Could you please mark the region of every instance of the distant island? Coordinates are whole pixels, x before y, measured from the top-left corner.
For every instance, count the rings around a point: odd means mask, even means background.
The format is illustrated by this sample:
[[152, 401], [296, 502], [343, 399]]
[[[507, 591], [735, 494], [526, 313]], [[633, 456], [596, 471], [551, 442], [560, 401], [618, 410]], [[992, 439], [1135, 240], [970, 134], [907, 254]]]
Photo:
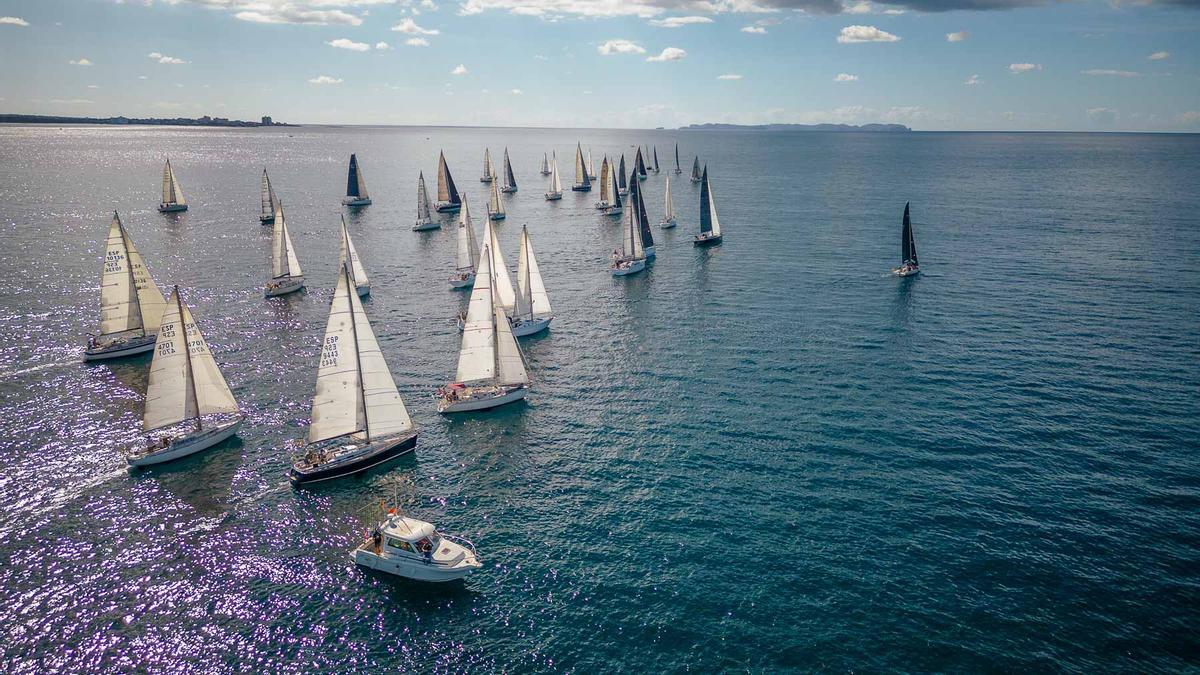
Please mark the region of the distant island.
[[780, 124], [746, 125], [714, 123], [694, 124], [679, 128], [683, 130], [755, 130], [778, 131], [821, 131], [844, 132], [912, 132], [910, 128], [904, 125], [896, 124], [868, 124], [858, 125], [836, 124]]
[[291, 124], [276, 122], [269, 116], [262, 117], [260, 121], [233, 120], [226, 118], [205, 116], [198, 118], [139, 118], [115, 117], [103, 118], [10, 114], [0, 114], [0, 123], [31, 124], [88, 124], [196, 126], [232, 127], [297, 126]]

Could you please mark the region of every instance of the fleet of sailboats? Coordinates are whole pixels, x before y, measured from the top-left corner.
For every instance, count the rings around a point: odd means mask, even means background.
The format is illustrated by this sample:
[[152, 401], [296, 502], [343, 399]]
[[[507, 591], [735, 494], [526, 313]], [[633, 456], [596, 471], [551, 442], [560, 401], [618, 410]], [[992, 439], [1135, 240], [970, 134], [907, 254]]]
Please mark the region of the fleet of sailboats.
[[476, 266], [478, 262], [479, 252], [469, 208], [469, 202], [464, 196], [457, 229], [456, 270], [450, 278], [450, 284], [452, 288], [459, 289], [469, 288], [473, 285], [476, 277]]
[[694, 240], [695, 245], [706, 245], [719, 243], [722, 239], [722, 234], [706, 166], [705, 165], [701, 179], [702, 184], [700, 198], [700, 234]]
[[164, 165], [162, 181], [162, 199], [158, 207], [159, 213], [178, 212], [185, 211], [189, 208], [187, 202], [168, 158]]
[[458, 212], [461, 207], [461, 199], [450, 172], [443, 153], [439, 151], [438, 182], [438, 189], [437, 202], [435, 207], [437, 212], [442, 213]]
[[583, 152], [581, 147], [577, 142], [577, 151], [575, 161], [575, 183], [572, 188], [573, 191], [582, 192], [589, 192], [591, 189], [591, 178], [585, 162]]
[[490, 183], [494, 181], [496, 176], [490, 156], [490, 149], [486, 148], [483, 163], [483, 171], [479, 181], [482, 183]]
[[89, 337], [83, 361], [117, 358], [153, 350], [165, 306], [163, 295], [153, 280], [143, 260], [124, 227], [118, 214], [114, 211], [107, 238], [101, 282], [101, 304], [99, 335]]
[[549, 188], [545, 195], [546, 201], [554, 201], [562, 199], [562, 185], [556, 157], [555, 153], [552, 164], [551, 179]]
[[260, 223], [265, 225], [274, 223], [274, 215], [279, 203], [270, 181], [266, 168], [264, 168], [261, 180], [261, 202]]
[[371, 287], [367, 274], [361, 262], [348, 229], [343, 215], [341, 219], [342, 247], [341, 258], [348, 258], [352, 282], [359, 297], [364, 297], [370, 294]]
[[503, 184], [499, 192], [508, 194], [515, 193], [519, 190], [513, 171], [507, 147], [504, 152]]
[[677, 226], [674, 210], [671, 189], [671, 182], [669, 174], [665, 181], [664, 214], [660, 222], [660, 227], [667, 229]]
[[917, 275], [920, 271], [912, 225], [911, 225], [909, 202], [906, 203], [903, 215], [902, 232], [902, 261], [900, 267], [893, 269], [893, 274], [902, 277]]
[[288, 231], [282, 204], [280, 204], [276, 212], [273, 226], [272, 247], [272, 276], [265, 286], [264, 293], [266, 297], [274, 297], [298, 291], [304, 288], [304, 278]]
[[371, 200], [366, 188], [364, 175], [357, 161], [356, 154], [351, 153], [348, 169], [346, 194], [341, 203], [346, 206], [363, 206], [371, 204]]
[[440, 222], [433, 220], [431, 212], [432, 210], [425, 180], [423, 176], [423, 172], [419, 172], [417, 196], [417, 216], [414, 224], [412, 228], [413, 231], [425, 231], [441, 228]]
[[142, 425], [147, 435], [145, 446], [127, 450], [125, 455], [130, 467], [142, 467], [162, 463], [190, 455], [217, 444], [236, 434], [243, 420], [236, 401], [188, 307], [182, 300], [179, 288], [175, 286], [166, 305], [150, 367]]

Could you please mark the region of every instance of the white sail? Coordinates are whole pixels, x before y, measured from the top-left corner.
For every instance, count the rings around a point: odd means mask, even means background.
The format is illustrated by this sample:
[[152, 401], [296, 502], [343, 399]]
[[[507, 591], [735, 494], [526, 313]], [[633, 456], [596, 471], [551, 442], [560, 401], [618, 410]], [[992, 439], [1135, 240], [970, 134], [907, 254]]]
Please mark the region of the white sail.
[[646, 257], [642, 241], [640, 223], [636, 201], [630, 203], [630, 207], [624, 210], [622, 256], [625, 259], [638, 259]]
[[489, 219], [485, 224], [485, 249], [490, 251], [490, 266], [492, 270], [492, 275], [495, 279], [493, 286], [496, 304], [504, 307], [507, 312], [515, 311], [517, 301], [508, 269], [499, 245], [494, 226]]
[[672, 200], [670, 175], [668, 175], [666, 179], [665, 193], [664, 220], [670, 220], [674, 218], [673, 200]]
[[365, 183], [364, 173], [360, 165], [356, 164], [357, 192], [357, 197], [364, 200], [369, 199], [369, 195]]
[[132, 268], [133, 281], [136, 289], [142, 320], [142, 329], [148, 334], [158, 331], [162, 316], [166, 306], [166, 302], [159, 287], [155, 284], [141, 255], [134, 243], [122, 226], [121, 230], [124, 236], [126, 248]]
[[527, 228], [523, 228], [517, 275], [519, 291], [518, 295], [523, 299], [530, 317], [540, 317], [552, 314], [552, 310], [531, 243]]
[[612, 196], [609, 191], [610, 175], [610, 168], [607, 156], [605, 156], [602, 161], [601, 172], [599, 177], [601, 189], [600, 196], [601, 202], [612, 204]]
[[588, 177], [585, 167], [583, 153], [580, 145], [577, 142], [577, 150], [575, 166], [575, 184], [584, 184]]
[[460, 214], [457, 240], [456, 269], [460, 271], [473, 271], [478, 261], [478, 246], [475, 236], [469, 210], [468, 200], [464, 197]]
[[491, 197], [489, 203], [489, 214], [504, 214], [505, 212], [504, 207], [499, 195], [499, 190], [497, 185], [497, 181], [493, 181], [491, 188]]
[[173, 291], [164, 314], [150, 369], [143, 423], [147, 431], [173, 425], [185, 420], [211, 414], [238, 412], [237, 404], [206, 343], [188, 308], [183, 304], [177, 288]]
[[447, 175], [448, 169], [446, 161], [444, 157], [444, 153], [439, 153], [438, 184], [438, 188], [437, 199], [439, 203], [445, 203], [450, 201], [450, 194]]
[[529, 379], [520, 348], [514, 336], [506, 314], [503, 308], [498, 305], [494, 307], [496, 332], [495, 341], [496, 349], [495, 358], [497, 370], [496, 378], [499, 384], [508, 385], [529, 384]]
[[540, 171], [544, 174], [550, 171], [549, 165], [549, 161], [547, 156], [544, 152], [543, 162]]
[[419, 173], [417, 202], [418, 212], [417, 216], [419, 220], [424, 221], [430, 220], [431, 207], [425, 181], [423, 177], [423, 172]]
[[349, 232], [343, 214], [342, 219], [343, 245], [349, 257], [351, 264], [352, 279], [356, 287], [361, 287], [369, 285], [369, 279], [361, 262]]
[[[367, 441], [409, 431], [414, 427], [404, 404], [357, 293], [348, 293], [353, 312], [358, 366], [361, 377], [362, 401], [366, 423], [365, 430]], [[343, 279], [348, 275], [342, 274]]]
[[556, 154], [552, 163], [551, 192], [556, 193], [562, 193], [562, 188], [560, 174], [558, 168]]
[[356, 329], [353, 322], [354, 308], [351, 298], [358, 295], [350, 290], [350, 281], [343, 265], [338, 274], [338, 283], [331, 304], [318, 369], [309, 430], [309, 442], [313, 443], [358, 432], [365, 428], [366, 422], [363, 394], [364, 389], [360, 381], [358, 361], [358, 346], [354, 336]]
[[711, 222], [711, 231], [712, 235], [716, 236], [721, 234], [720, 226], [712, 190], [711, 183], [705, 172], [705, 185], [708, 198], [708, 205]]
[[496, 333], [493, 306], [490, 245], [486, 242], [480, 256], [476, 279], [471, 295], [465, 320], [456, 376], [456, 381], [465, 383], [489, 381], [496, 377], [495, 343]]
[[272, 256], [272, 278], [291, 277], [299, 277], [303, 275], [289, 235], [282, 206], [275, 212], [275, 221], [273, 225]]
[[588, 174], [589, 178], [596, 176], [592, 154], [589, 147], [587, 154], [587, 164]]
[[181, 188], [171, 166], [169, 159], [167, 159], [163, 169], [162, 202], [165, 204], [174, 204], [185, 205], [186, 201]]
[[106, 244], [105, 260], [101, 279], [101, 310], [100, 333], [104, 335], [139, 330], [144, 334], [152, 334], [158, 330], [165, 304], [161, 292], [153, 281], [139, 253], [123, 227], [118, 215], [114, 213]]
[[482, 178], [489, 180], [494, 180], [495, 176], [495, 172], [490, 157], [490, 149], [485, 148], [485, 153]]
[[265, 168], [264, 168], [261, 181], [261, 215], [265, 217], [270, 216], [274, 214], [279, 202], [273, 190], [269, 177]]

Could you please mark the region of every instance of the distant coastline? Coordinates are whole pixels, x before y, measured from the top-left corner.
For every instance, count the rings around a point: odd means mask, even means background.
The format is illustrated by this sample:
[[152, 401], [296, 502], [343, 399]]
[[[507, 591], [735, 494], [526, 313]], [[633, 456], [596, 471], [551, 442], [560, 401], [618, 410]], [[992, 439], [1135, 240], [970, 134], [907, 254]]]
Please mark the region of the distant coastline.
[[898, 124], [868, 124], [858, 125], [836, 124], [778, 124], [748, 125], [713, 123], [694, 124], [679, 128], [682, 130], [755, 130], [778, 131], [812, 131], [892, 133], [901, 132], [912, 132], [911, 128]]
[[27, 124], [86, 124], [133, 125], [190, 126], [230, 127], [262, 127], [266, 126], [291, 127], [296, 125], [273, 121], [271, 117], [263, 117], [261, 121], [232, 120], [225, 118], [204, 116], [199, 118], [128, 118], [123, 116], [103, 118], [55, 116], [17, 114], [0, 114], [0, 123]]

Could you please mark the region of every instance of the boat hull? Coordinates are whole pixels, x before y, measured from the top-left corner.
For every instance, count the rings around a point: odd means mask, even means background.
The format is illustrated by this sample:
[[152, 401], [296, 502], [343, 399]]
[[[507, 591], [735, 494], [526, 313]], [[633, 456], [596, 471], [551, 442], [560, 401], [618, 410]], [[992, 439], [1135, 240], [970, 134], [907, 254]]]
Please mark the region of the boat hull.
[[498, 221], [506, 219], [506, 213], [502, 212], [497, 213], [489, 213], [489, 219], [493, 221]]
[[429, 220], [427, 221], [416, 221], [412, 228], [413, 231], [425, 231], [437, 229], [440, 229], [441, 225], [439, 222]]
[[350, 553], [350, 558], [355, 564], [370, 569], [410, 579], [435, 583], [455, 581], [464, 577], [481, 566], [478, 562], [466, 563], [462, 561], [454, 565], [445, 565], [388, 555], [380, 555], [361, 546]]
[[270, 282], [264, 290], [264, 297], [275, 297], [284, 295], [298, 291], [304, 288], [304, 278], [302, 277], [290, 277], [279, 282]]
[[906, 277], [918, 275], [920, 272], [920, 268], [902, 268], [894, 268], [892, 272], [895, 276], [902, 277]]
[[576, 192], [591, 192], [591, 185], [574, 185], [571, 189]]
[[340, 202], [345, 206], [363, 206], [372, 204], [372, 200], [369, 198], [346, 197]]
[[506, 194], [512, 194], [518, 191], [518, 187], [505, 187], [500, 189], [500, 192]]
[[439, 213], [455, 213], [461, 210], [461, 204], [455, 203], [439, 203], [435, 205], [435, 211]]
[[260, 215], [260, 224], [265, 225], [274, 225], [274, 214], [271, 215]]
[[83, 358], [84, 362], [119, 358], [143, 353], [154, 350], [157, 334], [138, 338], [104, 348], [96, 349], [88, 348], [85, 352]]
[[663, 229], [668, 229], [673, 228], [677, 226], [677, 221], [673, 218], [668, 219], [664, 219], [660, 221], [660, 227]]
[[720, 243], [722, 239], [722, 235], [699, 235], [694, 238], [694, 245], [701, 246], [711, 245]]
[[356, 286], [356, 292], [360, 298], [368, 296], [371, 292], [371, 288], [369, 284], [365, 284], [360, 286]]
[[522, 337], [536, 334], [547, 329], [553, 319], [553, 315], [544, 317], [536, 317], [530, 320], [520, 321], [511, 323], [511, 327], [514, 337]]
[[244, 420], [240, 417], [234, 421], [206, 429], [198, 433], [193, 433], [172, 441], [168, 447], [155, 452], [138, 455], [126, 455], [129, 466], [139, 468], [168, 462], [188, 456], [209, 448], [226, 440], [236, 434]]
[[562, 192], [550, 192], [545, 194], [545, 201], [554, 201], [562, 199]]
[[467, 289], [473, 287], [475, 280], [475, 274], [472, 273], [463, 277], [452, 276], [449, 280], [451, 288], [456, 289]]
[[527, 387], [522, 386], [517, 388], [509, 390], [502, 394], [483, 398], [475, 398], [453, 401], [443, 398], [439, 401], [438, 412], [444, 414], [484, 410], [512, 403], [525, 398], [527, 391]]
[[341, 461], [335, 461], [313, 467], [303, 467], [300, 462], [294, 463], [289, 473], [289, 480], [294, 485], [317, 483], [363, 472], [374, 467], [413, 451], [417, 441], [417, 433], [413, 432], [408, 435], [374, 443], [361, 453]]
[[652, 258], [656, 258], [656, 253], [655, 246], [644, 247], [644, 254], [647, 260]]
[[160, 203], [157, 210], [161, 213], [168, 213], [185, 211], [189, 208], [187, 204], [172, 204]]
[[623, 214], [623, 207], [616, 206], [608, 208], [603, 211], [603, 215], [608, 216], [619, 216]]
[[630, 261], [628, 265], [624, 266], [612, 266], [611, 271], [613, 276], [625, 276], [635, 274], [644, 270], [647, 264], [643, 258], [638, 260]]

